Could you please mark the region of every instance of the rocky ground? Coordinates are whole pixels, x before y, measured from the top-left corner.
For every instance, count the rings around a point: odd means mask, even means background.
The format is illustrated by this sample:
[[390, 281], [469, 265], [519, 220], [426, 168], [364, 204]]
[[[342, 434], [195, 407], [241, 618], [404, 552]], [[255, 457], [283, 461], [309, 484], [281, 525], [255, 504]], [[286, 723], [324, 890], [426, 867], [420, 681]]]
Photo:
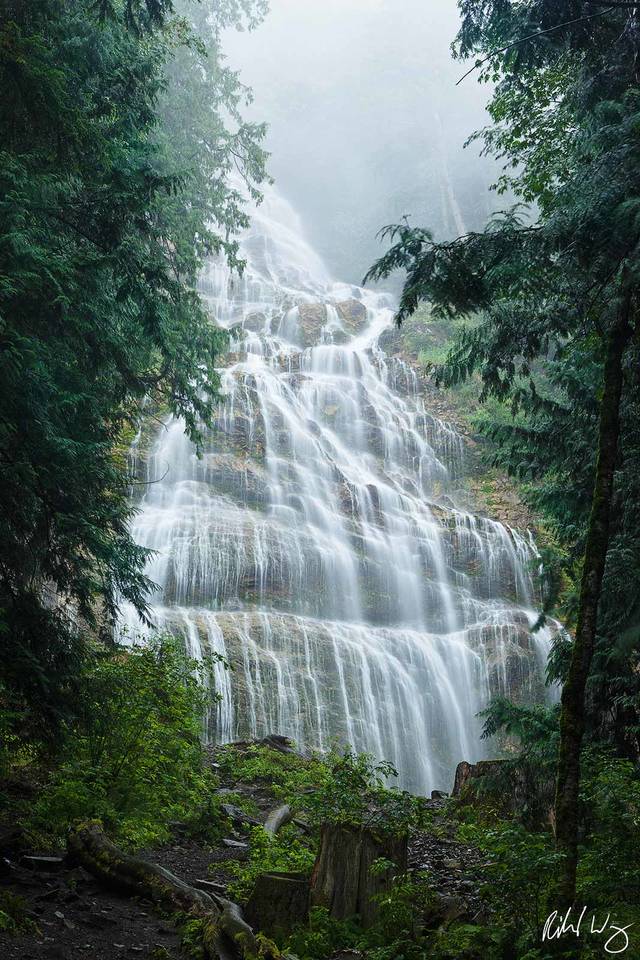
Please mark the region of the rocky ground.
[[[0, 956], [5, 960], [74, 960], [85, 957], [94, 960], [120, 960], [137, 957], [153, 960], [173, 960], [186, 956], [171, 918], [158, 913], [152, 902], [128, 899], [107, 890], [82, 868], [69, 863], [61, 850], [27, 850], [19, 832], [4, 824], [0, 829], [0, 895], [3, 899], [0, 909], [6, 909], [6, 894], [28, 928], [14, 934], [0, 933]], [[202, 885], [223, 894], [232, 878], [228, 868], [231, 861], [245, 860], [249, 855], [250, 829], [256, 823], [263, 823], [276, 804], [267, 783], [229, 783], [222, 778], [220, 790], [222, 796], [231, 791], [251, 801], [256, 816], [248, 816], [232, 803], [225, 804], [230, 826], [219, 844], [212, 848], [181, 835], [180, 825], [175, 825], [175, 835], [171, 843], [142, 851], [140, 855], [163, 866], [192, 885]], [[484, 909], [471, 873], [479, 858], [476, 850], [454, 840], [441, 825], [436, 834], [417, 831], [409, 838], [409, 870], [428, 871], [432, 888], [440, 898], [446, 919], [481, 919]], [[439, 798], [428, 801], [437, 812], [446, 807], [446, 801]]]

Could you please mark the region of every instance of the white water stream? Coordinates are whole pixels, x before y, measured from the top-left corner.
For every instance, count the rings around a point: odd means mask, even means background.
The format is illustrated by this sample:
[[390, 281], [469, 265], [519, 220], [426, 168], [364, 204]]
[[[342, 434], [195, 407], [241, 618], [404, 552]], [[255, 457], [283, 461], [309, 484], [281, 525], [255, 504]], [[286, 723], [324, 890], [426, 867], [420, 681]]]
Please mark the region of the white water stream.
[[[531, 636], [527, 626], [536, 618], [532, 571], [537, 554], [529, 538], [456, 506], [466, 450], [457, 430], [428, 413], [415, 372], [401, 360], [387, 357], [378, 340], [392, 326], [392, 305], [387, 295], [334, 283], [304, 239], [295, 212], [270, 190], [241, 243], [248, 266], [241, 280], [220, 263], [209, 263], [200, 287], [217, 323], [232, 331], [232, 352], [222, 373], [225, 401], [199, 461], [179, 422], [168, 421], [158, 432], [141, 468], [146, 485], [133, 531], [136, 541], [157, 551], [146, 572], [160, 587], [153, 612], [158, 626], [180, 631], [194, 656], [209, 648], [226, 656], [234, 669], [216, 668], [213, 681], [222, 698], [211, 721], [218, 741], [275, 732], [291, 736], [301, 745], [325, 749], [337, 740], [394, 762], [404, 786], [412, 790], [450, 789], [456, 762], [483, 756], [478, 714], [492, 693], [508, 693], [520, 699], [539, 699], [550, 635], [542, 630]], [[131, 609], [122, 612], [130, 633], [141, 629]]]

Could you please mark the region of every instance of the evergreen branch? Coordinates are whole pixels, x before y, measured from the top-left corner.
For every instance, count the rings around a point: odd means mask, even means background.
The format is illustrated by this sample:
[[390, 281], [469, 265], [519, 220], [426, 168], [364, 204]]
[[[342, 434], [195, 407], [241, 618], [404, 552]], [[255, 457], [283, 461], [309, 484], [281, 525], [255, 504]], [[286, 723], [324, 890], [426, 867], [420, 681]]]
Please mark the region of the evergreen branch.
[[549, 28], [528, 35], [518, 39], [492, 51], [485, 57], [477, 62], [456, 82], [456, 86], [463, 82], [469, 75], [499, 54], [504, 53], [513, 48], [521, 44], [556, 31], [564, 27], [571, 26], [579, 23], [588, 21], [614, 11], [617, 6], [609, 4], [607, 9], [585, 16], [566, 21]]

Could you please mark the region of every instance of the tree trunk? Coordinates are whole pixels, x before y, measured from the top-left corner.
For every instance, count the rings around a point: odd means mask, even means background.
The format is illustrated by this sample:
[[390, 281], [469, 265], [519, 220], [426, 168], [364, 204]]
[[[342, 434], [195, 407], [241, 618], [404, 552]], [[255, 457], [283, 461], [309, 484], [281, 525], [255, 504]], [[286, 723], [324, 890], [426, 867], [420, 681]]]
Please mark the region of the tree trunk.
[[[363, 928], [370, 927], [378, 914], [378, 904], [373, 898], [390, 890], [394, 877], [407, 870], [407, 835], [397, 836], [377, 835], [365, 828], [354, 828], [344, 825], [324, 824], [321, 831], [320, 849], [311, 880], [310, 905], [325, 907], [334, 919], [344, 919], [358, 915]], [[390, 860], [394, 865], [380, 873], [371, 871], [372, 864], [379, 859]]]
[[627, 290], [616, 322], [608, 335], [600, 415], [598, 448], [595, 478], [582, 575], [577, 625], [568, 674], [562, 691], [560, 725], [560, 735], [555, 802], [556, 848], [564, 854], [557, 894], [561, 908], [568, 908], [575, 900], [578, 851], [578, 804], [580, 780], [580, 754], [585, 725], [585, 691], [593, 655], [597, 629], [597, 614], [609, 542], [610, 515], [620, 424], [620, 403], [623, 381], [623, 356], [632, 333], [630, 322], [631, 292]]
[[244, 921], [240, 908], [235, 904], [191, 886], [161, 866], [126, 854], [108, 840], [99, 822], [89, 821], [72, 830], [68, 838], [68, 848], [71, 858], [104, 883], [121, 894], [144, 897], [172, 912], [183, 912], [203, 921], [203, 944], [208, 960], [231, 960], [240, 954], [249, 957], [258, 956], [259, 950], [252, 928]]

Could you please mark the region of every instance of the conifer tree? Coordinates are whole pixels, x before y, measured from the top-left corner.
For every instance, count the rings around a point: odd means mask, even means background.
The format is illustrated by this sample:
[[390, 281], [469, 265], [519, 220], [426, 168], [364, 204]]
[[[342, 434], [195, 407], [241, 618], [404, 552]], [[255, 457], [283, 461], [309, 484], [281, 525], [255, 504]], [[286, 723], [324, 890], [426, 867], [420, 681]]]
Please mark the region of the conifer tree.
[[29, 3], [0, 0], [0, 405], [0, 680], [6, 699], [35, 721], [43, 714], [50, 720], [65, 709], [77, 663], [84, 651], [82, 624], [109, 633], [122, 598], [144, 613], [151, 587], [143, 573], [145, 552], [131, 540], [129, 482], [123, 450], [136, 427], [146, 397], [182, 418], [194, 441], [210, 419], [219, 384], [215, 366], [225, 340], [213, 326], [194, 288], [202, 258], [218, 252], [240, 268], [235, 234], [247, 223], [242, 196], [234, 184], [238, 169], [254, 196], [264, 175], [263, 128], [241, 118], [248, 92], [222, 59], [219, 31], [226, 25], [254, 22], [264, 4], [221, 0], [207, 18], [196, 3], [179, 15], [170, 0], [35, 0]]
[[456, 44], [460, 57], [476, 55], [481, 78], [496, 83], [490, 110], [494, 125], [478, 135], [506, 164], [497, 188], [536, 208], [516, 206], [493, 218], [484, 231], [438, 242], [428, 231], [403, 224], [383, 231], [393, 245], [369, 273], [377, 279], [399, 268], [407, 272], [397, 317], [399, 324], [425, 299], [443, 313], [480, 316], [479, 324], [464, 330], [438, 375], [441, 382], [453, 384], [479, 371], [484, 395], [511, 400], [514, 410], [543, 408], [536, 371], [540, 362], [589, 354], [598, 358], [600, 379], [592, 445], [597, 452], [589, 483], [590, 515], [586, 523], [574, 638], [567, 663], [562, 698], [556, 800], [556, 841], [564, 856], [559, 896], [568, 905], [575, 897], [581, 745], [587, 720], [585, 694], [597, 639], [599, 607], [609, 545], [619, 447], [621, 397], [628, 408], [633, 401], [627, 392], [637, 387], [628, 369], [632, 342], [637, 335], [640, 270], [640, 100], [637, 83], [640, 43], [635, 4], [492, 0], [461, 0], [462, 25]]

